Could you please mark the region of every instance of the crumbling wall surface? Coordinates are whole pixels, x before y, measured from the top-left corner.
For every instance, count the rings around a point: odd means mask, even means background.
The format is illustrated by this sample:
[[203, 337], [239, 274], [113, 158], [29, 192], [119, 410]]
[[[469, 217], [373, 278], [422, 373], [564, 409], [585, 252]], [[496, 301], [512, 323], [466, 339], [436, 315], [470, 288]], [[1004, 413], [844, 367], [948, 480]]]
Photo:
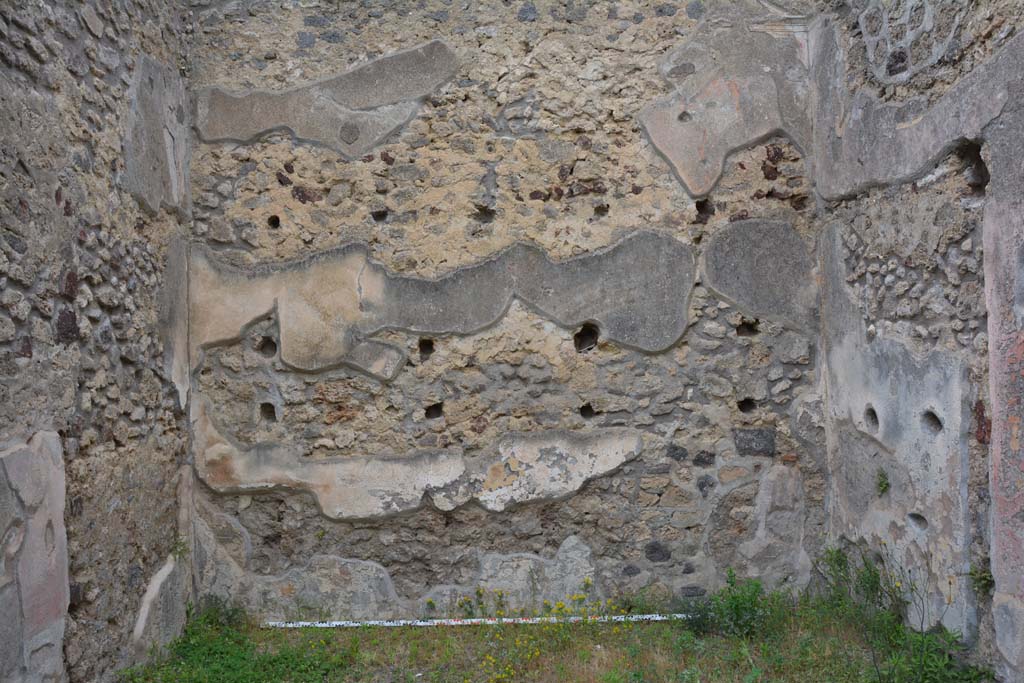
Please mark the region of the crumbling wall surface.
[[[834, 539], [868, 545], [899, 572], [918, 628], [941, 622], [973, 642], [981, 632], [981, 655], [992, 644], [988, 596], [974, 594], [988, 570], [988, 362], [981, 219], [989, 176], [981, 146], [1014, 106], [1024, 55], [1024, 39], [1013, 30], [1024, 9], [1018, 2], [860, 1], [829, 3], [831, 11], [814, 16], [796, 3], [731, 3], [706, 27], [665, 57], [661, 72], [676, 79], [677, 92], [640, 113], [646, 133], [691, 193], [702, 196], [717, 187], [722, 158], [775, 132], [785, 133], [804, 154], [818, 200], [820, 276], [824, 286], [820, 317], [827, 396], [830, 491], [830, 532]], [[1007, 617], [1010, 607], [995, 619], [999, 642], [1011, 642], [1020, 632]]]
[[822, 312], [827, 321], [825, 361], [828, 367], [833, 534], [856, 542], [865, 541], [900, 570], [903, 585], [913, 585], [921, 594], [910, 617], [917, 626], [940, 622], [974, 640], [978, 627], [976, 600], [969, 577], [972, 567], [987, 566], [986, 434], [974, 430], [976, 404], [985, 405], [987, 389], [986, 324], [981, 257], [981, 196], [969, 186], [971, 165], [954, 156], [943, 165], [936, 177], [911, 188], [879, 190], [836, 206], [821, 246], [827, 292]]
[[989, 309], [991, 388], [991, 513], [992, 564], [995, 586], [993, 609], [998, 647], [1007, 681], [1024, 674], [1024, 514], [1024, 452], [1021, 445], [1020, 432], [1024, 409], [1024, 352], [1024, 288], [1021, 277], [1024, 254], [1024, 227], [1020, 189], [1024, 176], [1021, 163], [1024, 137], [1024, 90], [1019, 74], [1011, 88], [1012, 100], [1000, 118], [986, 130], [985, 156], [992, 179], [984, 219], [987, 283], [986, 297]]
[[[0, 3], [0, 441], [7, 480], [14, 495], [2, 509], [0, 527], [15, 529], [6, 567], [13, 579], [4, 574], [0, 674], [4, 680], [58, 680], [63, 676], [62, 650], [71, 681], [104, 680], [133, 653], [129, 641], [147, 584], [174, 549], [176, 530], [176, 475], [184, 454], [184, 421], [164, 368], [158, 299], [164, 284], [165, 249], [188, 205], [185, 181], [189, 113], [179, 63], [187, 57], [188, 32], [176, 2], [12, 2]], [[16, 478], [24, 466], [31, 484]], [[143, 648], [170, 635], [165, 633], [142, 644]], [[21, 593], [20, 608], [10, 604]]]
[[[5, 556], [0, 591], [0, 676], [101, 680], [180, 629], [191, 590], [241, 603], [257, 618], [433, 616], [475, 603], [478, 590], [502, 590], [502, 608], [535, 607], [585, 591], [603, 597], [649, 590], [689, 598], [716, 588], [729, 568], [776, 586], [804, 586], [824, 542], [850, 541], [883, 553], [922, 592], [912, 619], [959, 630], [1012, 681], [1024, 667], [1020, 457], [1019, 188], [1024, 6], [1015, 0], [643, 2], [392, 3], [80, 1], [72, 4], [25, 0], [0, 6], [0, 523]], [[995, 596], [976, 594], [988, 565], [990, 539]]]
[[0, 534], [3, 563], [0, 578], [0, 607], [4, 616], [0, 632], [0, 676], [4, 681], [25, 682], [61, 680], [64, 674], [63, 643], [68, 596], [68, 557], [64, 522], [65, 484], [60, 438], [55, 432], [37, 432], [29, 442], [5, 442], [0, 447]]
[[[1012, 494], [1016, 485], [1002, 455], [1013, 452], [1012, 438], [1001, 455], [995, 429], [1012, 424], [1014, 407], [1006, 354], [1015, 324], [1005, 313], [1011, 287], [1004, 243], [1014, 244], [1013, 221], [1005, 211], [1016, 195], [1007, 189], [1018, 175], [1008, 160], [1014, 148], [1006, 131], [1015, 126], [1024, 43], [1013, 29], [1022, 7], [1003, 3], [904, 3], [907, 15], [888, 12], [886, 3], [853, 3], [836, 22], [822, 21], [815, 26], [811, 75], [817, 94], [814, 152], [815, 178], [831, 222], [820, 247], [826, 286], [823, 309], [828, 390], [832, 534], [869, 545], [895, 563], [919, 597], [910, 618], [923, 627], [940, 621], [975, 644], [979, 661], [996, 663], [1007, 681], [1021, 676], [1019, 592], [1013, 569]], [[995, 597], [985, 593], [984, 577], [991, 566], [998, 577]], [[1007, 149], [1000, 169], [990, 161]], [[997, 333], [1004, 337], [988, 355]]]
[[801, 148], [772, 136], [719, 162], [715, 196], [696, 202], [647, 139], [636, 117], [653, 95], [668, 96], [676, 87], [661, 67], [664, 56], [708, 17], [707, 2], [607, 5], [493, 2], [458, 8], [440, 3], [305, 8], [262, 3], [197, 7], [197, 144], [190, 164], [195, 216], [189, 262], [190, 377], [196, 483], [194, 567], [200, 592], [238, 600], [261, 618], [427, 616], [454, 611], [479, 588], [504, 590], [509, 607], [539, 607], [589, 588], [603, 597], [657, 589], [678, 597], [699, 596], [719, 585], [728, 567], [775, 585], [804, 585], [823, 536], [825, 480], [811, 204]]

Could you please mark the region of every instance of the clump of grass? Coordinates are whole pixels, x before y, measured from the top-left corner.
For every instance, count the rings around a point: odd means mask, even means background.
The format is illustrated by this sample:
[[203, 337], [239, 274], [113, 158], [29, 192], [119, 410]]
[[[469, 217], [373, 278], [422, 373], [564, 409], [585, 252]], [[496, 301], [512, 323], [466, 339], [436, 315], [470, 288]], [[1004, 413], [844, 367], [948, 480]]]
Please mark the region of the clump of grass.
[[783, 616], [786, 601], [785, 596], [778, 592], [766, 593], [760, 581], [751, 579], [739, 582], [734, 571], [729, 568], [725, 587], [712, 596], [710, 603], [711, 624], [721, 633], [725, 635], [747, 638], [766, 634], [771, 626], [777, 626]]
[[[797, 597], [765, 590], [761, 582], [728, 572], [725, 586], [708, 597], [681, 603], [670, 595], [649, 591], [618, 603], [600, 599], [589, 580], [565, 599], [544, 604], [537, 614], [557, 617], [617, 615], [656, 612], [684, 612], [687, 620], [655, 623], [599, 623], [586, 619], [575, 622], [560, 619], [537, 625], [507, 624], [451, 628], [390, 628], [269, 630], [247, 622], [243, 613], [217, 604], [192, 618], [182, 636], [149, 665], [123, 672], [123, 683], [329, 683], [366, 681], [429, 682], [631, 683], [639, 680], [714, 683], [801, 683], [814, 680], [835, 683], [979, 683], [990, 679], [985, 672], [962, 666], [958, 635], [941, 630], [924, 633], [904, 627], [906, 580], [885, 563], [830, 548], [817, 563], [821, 587]], [[466, 594], [464, 602], [449, 606], [458, 614], [466, 610], [477, 616], [512, 616], [505, 593], [481, 588]]]
[[[962, 664], [964, 648], [960, 634], [949, 631], [940, 625], [926, 631], [925, 590], [912, 577], [883, 555], [873, 558], [860, 551], [852, 556], [838, 547], [826, 550], [816, 568], [824, 582], [824, 592], [819, 596], [809, 596], [809, 604], [834, 619], [839, 619], [857, 627], [870, 654], [874, 676], [870, 679], [876, 683], [977, 683], [994, 680], [990, 672]], [[921, 620], [916, 630], [907, 625], [907, 606], [913, 603]]]
[[995, 585], [994, 578], [989, 567], [989, 560], [986, 558], [980, 563], [972, 565], [969, 575], [972, 587], [976, 595], [983, 597], [990, 595], [993, 590]]
[[341, 639], [326, 633], [310, 634], [296, 642], [256, 638], [242, 611], [219, 604], [212, 604], [189, 621], [183, 634], [170, 645], [167, 652], [150, 665], [121, 672], [123, 683], [252, 683], [278, 681], [288, 681], [292, 683], [320, 683], [349, 680], [346, 675], [359, 654], [359, 639]]

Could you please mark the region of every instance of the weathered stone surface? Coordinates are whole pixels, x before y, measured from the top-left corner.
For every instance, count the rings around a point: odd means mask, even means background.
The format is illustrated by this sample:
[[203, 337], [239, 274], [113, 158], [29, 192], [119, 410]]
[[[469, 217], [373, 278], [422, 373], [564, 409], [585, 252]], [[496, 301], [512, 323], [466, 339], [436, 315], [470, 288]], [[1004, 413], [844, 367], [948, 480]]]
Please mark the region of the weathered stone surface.
[[62, 644], [69, 599], [68, 560], [64, 515], [65, 484], [62, 451], [58, 434], [51, 432], [39, 432], [26, 443], [5, 443], [0, 453], [0, 542], [0, 606], [5, 607], [0, 648], [0, 673], [5, 681], [31, 683], [64, 679]]
[[671, 550], [663, 543], [659, 541], [651, 541], [644, 546], [644, 555], [649, 562], [657, 563], [666, 562], [671, 559]]
[[188, 246], [183, 239], [178, 238], [168, 247], [164, 275], [164, 285], [161, 295], [159, 310], [160, 328], [164, 346], [163, 364], [165, 373], [169, 376], [177, 389], [179, 406], [183, 408], [187, 405], [189, 390], [188, 277]]
[[476, 583], [491, 591], [500, 591], [509, 598], [510, 607], [514, 609], [540, 608], [544, 600], [554, 603], [581, 592], [587, 579], [592, 579], [595, 572], [590, 548], [577, 536], [569, 536], [561, 545], [553, 558], [547, 559], [526, 553], [511, 555], [487, 554], [482, 557]]
[[[870, 0], [859, 14], [858, 21], [873, 76], [881, 83], [905, 83], [917, 74], [950, 54], [968, 6], [953, 0], [927, 0], [890, 6], [882, 0]], [[946, 25], [938, 26], [942, 19], [948, 17]]]
[[[866, 539], [880, 549], [884, 541], [901, 566], [927, 569], [927, 576], [919, 582], [927, 597], [923, 615], [917, 614], [911, 619], [935, 622], [940, 616], [945, 626], [971, 637], [977, 627], [974, 596], [963, 576], [969, 572], [971, 536], [967, 507], [968, 454], [967, 443], [971, 396], [964, 359], [956, 354], [937, 350], [918, 358], [903, 342], [878, 335], [870, 339], [844, 285], [838, 229], [834, 223], [822, 243], [826, 288], [824, 312], [830, 322], [826, 338], [830, 419], [834, 425], [829, 439], [843, 447], [833, 452], [834, 499], [833, 532], [854, 540]], [[879, 467], [889, 475], [893, 494], [879, 497], [876, 482]], [[957, 577], [951, 586], [948, 582], [950, 575]]]
[[90, 33], [96, 38], [101, 38], [103, 34], [104, 26], [103, 22], [97, 14], [94, 8], [90, 4], [82, 7], [81, 14], [82, 19]]
[[808, 88], [807, 19], [764, 3], [746, 2], [720, 3], [688, 41], [668, 54], [658, 69], [674, 87], [676, 92], [649, 105], [640, 113], [640, 121], [655, 148], [666, 158], [691, 196], [703, 196], [712, 191], [720, 178], [727, 155], [778, 133], [786, 134], [802, 151], [811, 148], [810, 92]]
[[187, 602], [185, 598], [189, 592], [186, 587], [190, 581], [190, 571], [188, 566], [171, 555], [150, 581], [144, 594], [132, 635], [132, 642], [141, 654], [147, 654], [155, 647], [164, 647], [181, 632], [187, 617]]
[[733, 440], [736, 446], [737, 453], [742, 456], [773, 456], [776, 450], [775, 435], [775, 430], [768, 428], [742, 428], [733, 430]]
[[514, 504], [535, 500], [557, 498], [576, 491], [589, 479], [610, 473], [627, 461], [639, 455], [642, 445], [641, 437], [630, 430], [607, 430], [589, 433], [551, 432], [510, 437], [498, 443], [498, 460], [487, 467], [485, 477], [481, 483], [473, 483], [481, 489], [473, 495], [488, 510], [501, 511]]
[[261, 620], [332, 619], [379, 619], [459, 613], [458, 601], [462, 598], [473, 604], [482, 590], [488, 601], [500, 590], [504, 610], [540, 609], [544, 600], [553, 603], [578, 593], [594, 578], [595, 568], [591, 550], [579, 537], [569, 535], [550, 559], [531, 553], [506, 554], [477, 552], [474, 571], [464, 584], [435, 586], [418, 596], [404, 597], [399, 594], [387, 570], [378, 563], [318, 554], [302, 566], [291, 568], [277, 575], [263, 575], [247, 570], [227, 553], [214, 536], [212, 526], [226, 523], [215, 519], [223, 514], [207, 508], [195, 521], [197, 539], [195, 569], [201, 593], [231, 600], [244, 607], [249, 614]]
[[142, 56], [129, 92], [131, 104], [127, 124], [127, 135], [123, 142], [125, 170], [122, 182], [148, 212], [155, 213], [162, 206], [185, 211], [191, 202], [187, 183], [190, 137], [189, 110], [183, 79], [169, 67], [147, 56]]
[[823, 196], [830, 199], [851, 195], [873, 186], [911, 181], [926, 174], [961, 141], [981, 139], [986, 126], [998, 117], [1011, 99], [1011, 87], [1024, 69], [1024, 34], [1010, 39], [994, 58], [978, 67], [932, 104], [921, 98], [899, 103], [885, 103], [863, 89], [850, 95], [844, 84], [845, 63], [834, 26], [826, 22], [816, 26], [814, 44], [819, 46], [814, 57], [813, 77], [818, 103], [815, 113], [814, 156], [816, 186]]
[[805, 242], [788, 222], [749, 220], [734, 222], [714, 234], [704, 253], [704, 267], [707, 285], [731, 301], [747, 314], [773, 320], [792, 327], [808, 329], [813, 326], [817, 295], [811, 255]]
[[536, 248], [519, 244], [478, 265], [466, 267], [438, 280], [394, 276], [368, 258], [365, 247], [352, 245], [281, 267], [262, 266], [245, 271], [218, 265], [207, 252], [194, 250], [191, 259], [190, 343], [193, 368], [201, 359], [201, 347], [237, 338], [246, 325], [276, 310], [281, 336], [281, 360], [300, 370], [320, 370], [344, 363], [389, 380], [401, 366], [395, 353], [380, 344], [366, 345], [365, 338], [387, 329], [401, 329], [424, 334], [468, 334], [496, 323], [515, 297], [565, 327], [572, 328], [590, 320], [598, 323], [602, 337], [647, 351], [662, 351], [677, 341], [686, 328], [688, 299], [693, 284], [694, 264], [690, 248], [672, 238], [650, 233], [637, 233], [605, 251], [562, 262], [551, 262]]
[[1003, 115], [986, 130], [985, 156], [991, 175], [984, 212], [984, 236], [989, 345], [990, 395], [992, 406], [989, 481], [993, 508], [991, 516], [992, 570], [995, 583], [993, 610], [996, 624], [997, 644], [1002, 660], [997, 665], [1007, 680], [1020, 679], [1024, 674], [1024, 512], [1024, 449], [1021, 444], [1020, 429], [1024, 414], [1024, 301], [1021, 297], [1024, 286], [1024, 200], [1020, 191], [1024, 178], [1021, 161], [1024, 156], [1024, 93], [1018, 71]]
[[[984, 520], [990, 519], [995, 593], [991, 613], [1006, 680], [1020, 678], [1022, 627], [1019, 447], [1021, 341], [1020, 128], [1012, 125], [1021, 12], [1014, 0], [915, 1], [898, 20], [871, 21], [892, 2], [859, 0], [808, 36], [806, 12], [797, 0], [662, 3], [601, 11], [520, 2], [462, 14], [431, 1], [397, 10], [288, 3], [198, 2], [194, 32], [175, 3], [89, 3], [34, 3], [0, 19], [0, 410], [8, 425], [58, 431], [66, 444], [75, 593], [64, 649], [73, 680], [92, 681], [178, 630], [193, 579], [203, 595], [236, 598], [257, 617], [438, 616], [479, 586], [506, 592], [514, 606], [564, 598], [593, 576], [595, 594], [622, 595], [649, 588], [692, 597], [714, 589], [728, 566], [776, 585], [802, 585], [829, 514], [832, 536], [887, 543], [896, 561], [926, 575], [932, 613], [955, 583], [948, 624], [972, 631], [963, 575], [987, 554]], [[188, 179], [178, 175], [178, 119], [164, 105], [178, 96], [177, 68], [197, 83], [220, 85], [199, 93], [200, 131], [254, 144], [200, 145]], [[1, 575], [0, 679], [24, 665], [19, 569], [5, 561]], [[27, 506], [46, 498], [30, 475], [19, 494], [0, 480], [3, 550], [29, 548]], [[651, 56], [668, 53], [660, 68], [673, 91], [643, 113], [646, 131], [693, 195], [714, 191], [714, 201], [691, 203], [632, 123], [656, 85]], [[830, 272], [814, 272], [806, 251], [831, 213], [844, 224]], [[176, 466], [191, 462], [213, 485], [196, 504], [168, 493]], [[406, 47], [431, 31], [447, 40], [386, 57], [337, 77], [340, 62]], [[144, 51], [159, 56], [172, 87], [147, 95]], [[167, 245], [180, 229], [193, 234], [196, 272]], [[813, 278], [850, 300], [814, 313]], [[794, 228], [751, 229], [750, 217], [786, 216]], [[987, 431], [985, 353], [991, 344], [992, 432]], [[60, 640], [47, 631], [33, 657], [51, 659]], [[186, 222], [159, 207], [190, 208], [197, 220]], [[173, 507], [202, 518], [174, 527]], [[990, 437], [992, 504], [984, 496]], [[194, 461], [183, 449], [196, 417]], [[876, 481], [884, 466], [891, 490], [880, 496]], [[466, 57], [455, 80], [454, 50]]]
[[630, 430], [607, 429], [589, 433], [549, 432], [509, 436], [498, 444], [496, 458], [479, 456], [467, 462], [460, 449], [325, 459], [311, 462], [281, 446], [262, 443], [251, 449], [239, 449], [219, 432], [210, 417], [210, 407], [204, 398], [193, 401], [193, 416], [196, 433], [196, 470], [202, 480], [217, 492], [263, 491], [283, 487], [312, 492], [325, 516], [338, 519], [376, 517], [416, 509], [429, 497], [438, 508], [449, 510], [475, 499], [488, 510], [502, 511], [512, 504], [560, 497], [573, 493], [592, 477], [607, 474], [640, 453], [641, 438]]
[[270, 131], [286, 129], [298, 139], [327, 146], [350, 158], [361, 156], [407, 122], [418, 111], [421, 99], [448, 81], [457, 69], [456, 55], [445, 43], [436, 40], [411, 49], [385, 56], [335, 77], [282, 92], [257, 91], [235, 95], [218, 88], [206, 88], [197, 94], [197, 130], [205, 141], [250, 141]]
[[759, 486], [758, 482], [749, 482], [728, 490], [718, 497], [712, 514], [711, 525], [716, 529], [716, 533], [709, 535], [706, 542], [708, 555], [714, 559], [720, 566], [736, 569], [741, 561], [739, 550], [742, 544], [750, 542], [754, 538], [757, 528], [757, 521], [754, 515]]
[[807, 547], [808, 533], [804, 484], [798, 468], [782, 465], [773, 465], [763, 480], [754, 503], [753, 517], [755, 521], [753, 537], [741, 543], [738, 550], [750, 575], [761, 578], [765, 583], [772, 585], [803, 585], [809, 580], [813, 562]]

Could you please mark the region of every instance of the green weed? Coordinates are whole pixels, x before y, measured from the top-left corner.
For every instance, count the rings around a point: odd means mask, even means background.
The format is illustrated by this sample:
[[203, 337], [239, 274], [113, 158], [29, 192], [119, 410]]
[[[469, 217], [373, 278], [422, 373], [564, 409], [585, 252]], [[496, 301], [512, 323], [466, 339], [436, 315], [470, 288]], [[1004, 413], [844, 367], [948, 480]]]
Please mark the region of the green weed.
[[887, 472], [883, 468], [878, 468], [876, 475], [876, 489], [879, 496], [883, 495], [889, 491], [891, 486]]

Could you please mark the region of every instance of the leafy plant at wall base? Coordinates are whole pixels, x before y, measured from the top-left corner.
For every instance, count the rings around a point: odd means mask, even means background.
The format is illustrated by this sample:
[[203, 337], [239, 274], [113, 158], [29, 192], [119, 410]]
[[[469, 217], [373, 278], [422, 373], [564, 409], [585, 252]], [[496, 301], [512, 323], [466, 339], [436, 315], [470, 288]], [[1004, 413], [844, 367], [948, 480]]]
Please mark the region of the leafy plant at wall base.
[[126, 683], [141, 681], [160, 683], [179, 683], [183, 681], [200, 681], [212, 683], [251, 683], [275, 681], [288, 681], [292, 683], [321, 683], [342, 681], [358, 657], [358, 640], [353, 637], [341, 642], [324, 638], [295, 644], [287, 643], [271, 650], [259, 648], [251, 637], [244, 613], [221, 602], [210, 602], [205, 610], [189, 621], [183, 634], [169, 646], [165, 664], [157, 670], [133, 669], [123, 672], [120, 678]]
[[[826, 550], [816, 567], [824, 582], [826, 603], [830, 609], [861, 629], [872, 658], [876, 683], [977, 683], [994, 680], [989, 672], [960, 664], [960, 658], [964, 649], [959, 636], [940, 627], [926, 631], [928, 598], [923, 587], [913, 580], [913, 576], [883, 554], [875, 560], [861, 552], [854, 560], [838, 547]], [[908, 603], [913, 606], [921, 621], [917, 630], [905, 625]], [[952, 600], [952, 579], [950, 579], [948, 603]], [[941, 623], [942, 615], [936, 615], [936, 621]]]
[[752, 580], [738, 581], [734, 571], [730, 568], [727, 572], [727, 585], [711, 598], [711, 608], [717, 629], [726, 634], [747, 638], [763, 632], [772, 616], [778, 602], [778, 595], [766, 595], [760, 581]]

